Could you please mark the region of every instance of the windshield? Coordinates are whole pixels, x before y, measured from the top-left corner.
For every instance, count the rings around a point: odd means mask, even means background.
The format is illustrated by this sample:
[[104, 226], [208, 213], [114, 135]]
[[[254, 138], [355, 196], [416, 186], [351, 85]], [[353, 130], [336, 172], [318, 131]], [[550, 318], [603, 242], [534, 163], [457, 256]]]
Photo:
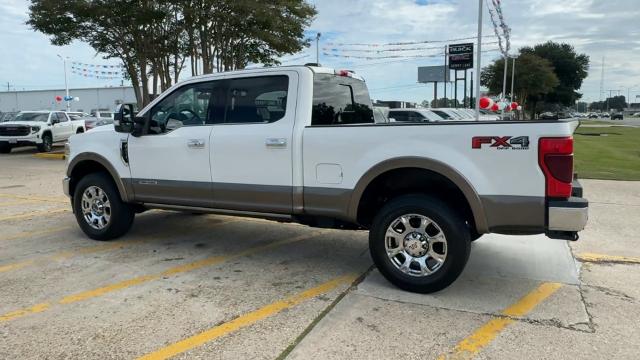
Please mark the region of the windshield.
[[48, 120], [48, 113], [32, 113], [26, 112], [24, 113], [20, 113], [12, 120], [15, 121], [26, 121], [24, 122], [30, 121], [47, 122]]

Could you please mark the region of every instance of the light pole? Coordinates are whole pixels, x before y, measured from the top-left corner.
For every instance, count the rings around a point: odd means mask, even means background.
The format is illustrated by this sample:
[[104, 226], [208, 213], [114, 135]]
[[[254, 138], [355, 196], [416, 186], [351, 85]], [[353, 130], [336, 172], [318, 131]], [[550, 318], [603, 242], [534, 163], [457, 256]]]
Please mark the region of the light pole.
[[319, 40], [321, 36], [321, 33], [318, 32], [316, 36], [316, 63], [318, 66], [320, 65], [319, 60]]
[[477, 65], [475, 89], [476, 100], [475, 103], [475, 116], [477, 121], [481, 120], [480, 119], [480, 107], [479, 103], [480, 99], [480, 83], [481, 63], [482, 47], [481, 49], [482, 28], [483, 2], [483, 0], [478, 0], [478, 26], [477, 49], [477, 59], [476, 61]]
[[[503, 81], [502, 98], [503, 104], [506, 99], [506, 84], [507, 80], [508, 62], [509, 57], [508, 53], [504, 53], [504, 59], [505, 63], [504, 68]], [[505, 117], [505, 108], [503, 108], [501, 112], [501, 117], [503, 121]]]
[[57, 56], [63, 61], [64, 71], [64, 76], [65, 86], [66, 96], [65, 98], [67, 111], [70, 111], [70, 107], [69, 94], [69, 90], [67, 78], [67, 69], [66, 64], [68, 57], [62, 57], [62, 56], [58, 54]]
[[510, 94], [511, 98], [511, 102], [515, 101], [514, 98], [514, 88], [515, 70], [515, 65], [516, 57], [518, 56], [512, 55], [512, 70], [511, 87]]

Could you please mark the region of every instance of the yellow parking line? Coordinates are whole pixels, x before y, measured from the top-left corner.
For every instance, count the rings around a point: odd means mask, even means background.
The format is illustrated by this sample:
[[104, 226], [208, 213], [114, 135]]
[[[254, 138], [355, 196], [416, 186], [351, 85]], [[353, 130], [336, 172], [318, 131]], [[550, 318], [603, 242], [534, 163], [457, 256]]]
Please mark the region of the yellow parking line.
[[600, 254], [592, 253], [582, 253], [577, 256], [577, 259], [583, 262], [610, 262], [627, 263], [640, 264], [640, 257], [631, 257], [611, 255]]
[[35, 153], [37, 154], [33, 154], [33, 156], [38, 158], [53, 159], [63, 160], [66, 158], [65, 157], [64, 153]]
[[[160, 236], [137, 238], [139, 239], [132, 240], [108, 242], [104, 242], [97, 245], [84, 247], [77, 249], [59, 252], [52, 254], [45, 255], [32, 258], [26, 261], [11, 264], [7, 264], [0, 266], [0, 273], [8, 271], [15, 270], [31, 265], [42, 262], [48, 259], [57, 260], [62, 260], [71, 258], [80, 255], [84, 255], [121, 248], [135, 244], [142, 243], [152, 240], [156, 240], [173, 236], [181, 232], [180, 230], [162, 234]], [[218, 222], [211, 225], [207, 230], [217, 226], [232, 223], [239, 220], [232, 219], [227, 221]]]
[[65, 226], [63, 227], [59, 227], [45, 230], [31, 231], [22, 232], [5, 237], [0, 237], [0, 241], [4, 241], [13, 240], [19, 239], [32, 236], [45, 235], [62, 231], [67, 230], [73, 228], [73, 226]]
[[[311, 233], [255, 247], [225, 256], [214, 256], [190, 263], [173, 267], [156, 274], [145, 275], [136, 277], [91, 290], [78, 293], [66, 296], [59, 300], [50, 302], [46, 302], [39, 305], [47, 305], [47, 308], [55, 303], [63, 305], [69, 304], [94, 298], [119, 290], [162, 278], [168, 276], [191, 271], [205, 267], [215, 265], [244, 256], [255, 254], [276, 247], [295, 242], [304, 240], [319, 235], [320, 231]], [[33, 307], [28, 308], [15, 311], [0, 316], [0, 323], [6, 321], [15, 319], [33, 313], [33, 311], [30, 311]]]
[[518, 301], [501, 312], [505, 317], [494, 318], [479, 328], [472, 334], [457, 344], [452, 353], [440, 355], [438, 360], [449, 359], [470, 359], [495, 339], [503, 329], [515, 321], [512, 317], [521, 317], [532, 311], [535, 307], [554, 293], [563, 285], [559, 283], [543, 283]]
[[4, 265], [0, 266], [0, 273], [18, 269], [25, 267], [29, 265], [33, 264], [34, 260], [26, 260], [28, 261], [23, 261], [21, 262]]
[[0, 207], [6, 207], [18, 205], [29, 204], [41, 202], [42, 201], [36, 200], [28, 200], [24, 199], [26, 200], [19, 200], [7, 202], [2, 202], [0, 203]]
[[5, 194], [0, 194], [0, 198], [6, 198], [24, 200], [30, 200], [46, 202], [55, 202], [69, 204], [69, 199], [62, 197], [58, 198], [48, 197], [33, 196], [27, 195]]
[[34, 211], [26, 213], [11, 215], [0, 217], [0, 221], [18, 220], [32, 217], [44, 215], [44, 216], [54, 214], [71, 211], [71, 208], [57, 208], [59, 209], [44, 210], [38, 211]]
[[342, 285], [353, 283], [358, 276], [355, 274], [349, 274], [331, 280], [320, 285], [289, 297], [279, 301], [274, 302], [256, 310], [219, 325], [193, 336], [175, 343], [143, 356], [138, 360], [157, 360], [169, 358], [202, 345], [217, 338], [224, 336], [230, 333], [251, 325], [261, 320], [297, 305], [316, 296], [326, 293]]

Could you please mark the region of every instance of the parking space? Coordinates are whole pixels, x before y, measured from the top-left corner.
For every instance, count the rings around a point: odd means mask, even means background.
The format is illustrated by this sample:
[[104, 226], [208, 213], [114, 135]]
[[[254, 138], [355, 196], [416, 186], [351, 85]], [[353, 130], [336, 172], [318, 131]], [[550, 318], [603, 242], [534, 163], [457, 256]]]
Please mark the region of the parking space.
[[473, 244], [470, 262], [460, 279], [448, 289], [432, 295], [411, 294], [392, 287], [370, 264], [366, 232], [313, 229], [305, 226], [223, 216], [150, 211], [138, 216], [130, 234], [113, 242], [88, 241], [76, 225], [60, 183], [64, 170], [64, 161], [37, 158], [27, 149], [0, 157], [0, 359], [51, 358], [124, 359], [141, 358], [263, 359], [440, 358], [635, 358], [640, 351], [640, 287], [640, 253], [635, 226], [640, 218], [640, 185], [635, 182], [582, 181], [591, 204], [590, 223], [577, 243], [552, 240], [540, 235], [517, 237], [487, 234]]

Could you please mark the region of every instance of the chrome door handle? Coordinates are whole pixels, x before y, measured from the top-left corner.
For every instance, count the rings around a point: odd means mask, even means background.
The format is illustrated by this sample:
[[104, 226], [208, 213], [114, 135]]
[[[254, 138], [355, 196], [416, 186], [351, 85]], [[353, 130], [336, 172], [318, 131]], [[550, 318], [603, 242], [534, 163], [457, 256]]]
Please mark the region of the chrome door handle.
[[287, 143], [287, 139], [285, 138], [267, 138], [265, 141], [265, 145], [268, 147], [286, 147]]
[[187, 146], [190, 148], [204, 148], [205, 146], [205, 141], [202, 139], [191, 139], [187, 141]]

